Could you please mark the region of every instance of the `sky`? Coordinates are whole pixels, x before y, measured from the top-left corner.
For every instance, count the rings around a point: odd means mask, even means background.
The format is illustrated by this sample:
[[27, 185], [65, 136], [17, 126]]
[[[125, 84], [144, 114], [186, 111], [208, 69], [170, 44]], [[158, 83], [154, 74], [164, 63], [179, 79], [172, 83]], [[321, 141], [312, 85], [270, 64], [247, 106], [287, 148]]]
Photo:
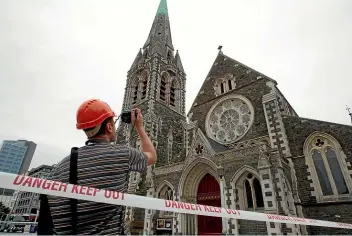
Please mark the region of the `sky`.
[[[35, 141], [38, 145], [31, 167], [35, 167], [41, 164], [55, 164], [68, 154], [72, 146], [84, 145], [85, 137], [84, 133], [75, 129], [75, 117], [78, 106], [86, 99], [99, 98], [110, 104], [117, 113], [121, 110], [127, 73], [135, 57], [147, 38], [160, 0], [0, 0], [0, 98], [1, 102], [0, 139], [25, 139]], [[279, 88], [299, 115], [303, 117], [344, 124], [351, 124], [345, 105], [352, 107], [352, 79], [349, 71], [352, 60], [352, 0], [347, 0], [207, 0], [167, 0], [174, 48], [178, 49], [187, 75], [186, 107], [188, 111], [218, 53], [217, 48], [221, 44], [225, 54], [246, 65], [276, 80]]]

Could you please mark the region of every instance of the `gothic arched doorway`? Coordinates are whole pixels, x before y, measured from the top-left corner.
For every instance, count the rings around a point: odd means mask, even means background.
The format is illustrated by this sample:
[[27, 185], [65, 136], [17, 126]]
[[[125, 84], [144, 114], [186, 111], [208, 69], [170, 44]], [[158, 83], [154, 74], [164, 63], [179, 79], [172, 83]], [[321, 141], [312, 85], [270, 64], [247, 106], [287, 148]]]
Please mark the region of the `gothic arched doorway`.
[[[197, 194], [197, 203], [199, 204], [212, 206], [221, 207], [220, 188], [219, 184], [215, 178], [211, 174], [206, 174], [202, 179], [199, 184]], [[222, 221], [220, 217], [210, 217], [206, 216], [198, 215], [198, 235], [211, 235], [222, 234]]]

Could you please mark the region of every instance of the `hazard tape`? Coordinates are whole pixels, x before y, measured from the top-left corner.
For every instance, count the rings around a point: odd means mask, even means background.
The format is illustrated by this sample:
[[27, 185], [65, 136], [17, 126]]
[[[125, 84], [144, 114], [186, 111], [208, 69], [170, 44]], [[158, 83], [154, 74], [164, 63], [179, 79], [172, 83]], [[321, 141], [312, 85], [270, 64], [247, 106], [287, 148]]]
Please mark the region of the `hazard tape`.
[[246, 211], [236, 210], [196, 204], [187, 203], [176, 201], [160, 199], [128, 194], [114, 191], [64, 183], [60, 182], [37, 178], [29, 176], [9, 174], [9, 173], [0, 172], [0, 187], [14, 190], [23, 191], [69, 198], [84, 200], [103, 203], [141, 208], [180, 213], [198, 215], [238, 219], [281, 223], [319, 226], [323, 227], [340, 228], [352, 229], [352, 224], [338, 222], [334, 222], [287, 216]]

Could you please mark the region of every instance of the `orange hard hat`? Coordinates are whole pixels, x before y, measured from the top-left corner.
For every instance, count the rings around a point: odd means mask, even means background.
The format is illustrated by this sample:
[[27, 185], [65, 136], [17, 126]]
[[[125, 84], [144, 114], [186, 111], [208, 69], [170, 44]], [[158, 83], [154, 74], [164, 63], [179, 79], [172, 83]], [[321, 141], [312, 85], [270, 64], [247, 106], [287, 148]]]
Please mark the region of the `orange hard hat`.
[[106, 119], [111, 117], [115, 117], [115, 114], [108, 104], [98, 99], [91, 99], [86, 101], [78, 108], [76, 117], [77, 123], [76, 125], [77, 129], [87, 129], [95, 127], [101, 124]]

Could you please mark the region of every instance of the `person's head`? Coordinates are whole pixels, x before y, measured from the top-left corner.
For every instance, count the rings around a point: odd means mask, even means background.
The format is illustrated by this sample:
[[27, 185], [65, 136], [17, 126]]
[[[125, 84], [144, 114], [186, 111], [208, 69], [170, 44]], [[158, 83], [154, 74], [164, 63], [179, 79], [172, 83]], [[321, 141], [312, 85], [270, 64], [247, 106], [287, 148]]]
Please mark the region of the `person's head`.
[[91, 99], [86, 101], [78, 108], [76, 117], [77, 121], [76, 128], [78, 129], [82, 129], [85, 133], [89, 139], [98, 138], [102, 138], [106, 139], [110, 142], [115, 141], [116, 137], [116, 131], [114, 119], [115, 115], [114, 111], [110, 107], [109, 105], [102, 101], [98, 99]]

